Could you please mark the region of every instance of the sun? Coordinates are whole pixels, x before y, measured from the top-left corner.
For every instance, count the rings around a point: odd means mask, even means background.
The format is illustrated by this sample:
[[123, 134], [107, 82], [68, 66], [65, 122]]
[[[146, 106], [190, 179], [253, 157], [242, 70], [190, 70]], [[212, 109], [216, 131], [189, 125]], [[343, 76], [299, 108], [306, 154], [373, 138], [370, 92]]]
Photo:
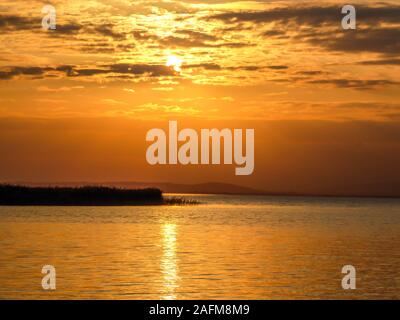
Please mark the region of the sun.
[[173, 67], [173, 69], [177, 72], [181, 72], [181, 67], [183, 63], [183, 60], [180, 58], [174, 55], [170, 55], [166, 57], [168, 58], [167, 59], [166, 66], [169, 67]]

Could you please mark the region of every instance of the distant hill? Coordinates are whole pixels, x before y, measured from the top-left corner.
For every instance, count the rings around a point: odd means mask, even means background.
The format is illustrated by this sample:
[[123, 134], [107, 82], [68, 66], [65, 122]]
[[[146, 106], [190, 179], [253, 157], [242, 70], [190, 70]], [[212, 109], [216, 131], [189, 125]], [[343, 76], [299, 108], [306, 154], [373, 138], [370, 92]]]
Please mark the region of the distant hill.
[[121, 182], [116, 184], [121, 187], [150, 188], [157, 188], [161, 189], [165, 193], [178, 193], [201, 194], [254, 194], [252, 195], [261, 194], [265, 194], [265, 191], [255, 189], [236, 185], [232, 184], [220, 183], [213, 183], [191, 184], [162, 183], [151, 183], [129, 182]]

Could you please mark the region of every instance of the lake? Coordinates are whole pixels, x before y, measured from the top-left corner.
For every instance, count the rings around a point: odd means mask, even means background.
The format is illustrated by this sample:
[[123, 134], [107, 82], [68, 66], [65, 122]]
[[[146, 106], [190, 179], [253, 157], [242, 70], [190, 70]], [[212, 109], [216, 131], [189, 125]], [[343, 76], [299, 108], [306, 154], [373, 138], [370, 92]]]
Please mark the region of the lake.
[[[187, 206], [94, 207], [0, 207], [0, 299], [34, 299], [236, 299], [400, 299], [400, 199], [323, 198], [299, 197], [196, 195], [188, 195], [184, 197], [200, 201], [201, 205]], [[44, 291], [41, 286], [43, 265], [52, 265], [56, 268], [57, 286], [56, 291]], [[343, 290], [341, 285], [343, 265], [353, 265], [356, 269], [357, 290]]]

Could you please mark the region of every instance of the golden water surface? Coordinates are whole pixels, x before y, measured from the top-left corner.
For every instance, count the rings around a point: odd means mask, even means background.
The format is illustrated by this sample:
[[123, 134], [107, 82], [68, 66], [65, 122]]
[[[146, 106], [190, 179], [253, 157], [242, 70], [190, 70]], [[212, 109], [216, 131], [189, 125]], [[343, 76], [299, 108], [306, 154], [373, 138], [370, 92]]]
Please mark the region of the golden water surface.
[[[0, 299], [51, 299], [55, 298], [74, 299], [294, 299], [312, 298], [391, 299], [400, 297], [400, 200], [302, 198], [231, 196], [190, 196], [203, 202], [199, 206], [165, 207], [156, 206], [138, 207], [0, 207]], [[342, 266], [352, 264], [357, 270], [357, 290], [342, 290]], [[44, 291], [41, 286], [43, 265], [53, 265], [56, 269], [56, 291]]]

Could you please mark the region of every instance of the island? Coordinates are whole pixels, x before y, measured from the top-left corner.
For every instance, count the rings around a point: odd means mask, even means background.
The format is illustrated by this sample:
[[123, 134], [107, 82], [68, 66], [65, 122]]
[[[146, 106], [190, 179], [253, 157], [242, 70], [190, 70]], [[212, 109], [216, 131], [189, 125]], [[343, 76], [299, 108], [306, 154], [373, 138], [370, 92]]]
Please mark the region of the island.
[[0, 205], [5, 206], [126, 206], [149, 205], [184, 205], [197, 204], [197, 201], [189, 200], [179, 197], [164, 197], [162, 191], [156, 188], [132, 189], [128, 189], [112, 187], [98, 186], [62, 187], [36, 187], [17, 185], [8, 185], [4, 184], [0, 186]]

